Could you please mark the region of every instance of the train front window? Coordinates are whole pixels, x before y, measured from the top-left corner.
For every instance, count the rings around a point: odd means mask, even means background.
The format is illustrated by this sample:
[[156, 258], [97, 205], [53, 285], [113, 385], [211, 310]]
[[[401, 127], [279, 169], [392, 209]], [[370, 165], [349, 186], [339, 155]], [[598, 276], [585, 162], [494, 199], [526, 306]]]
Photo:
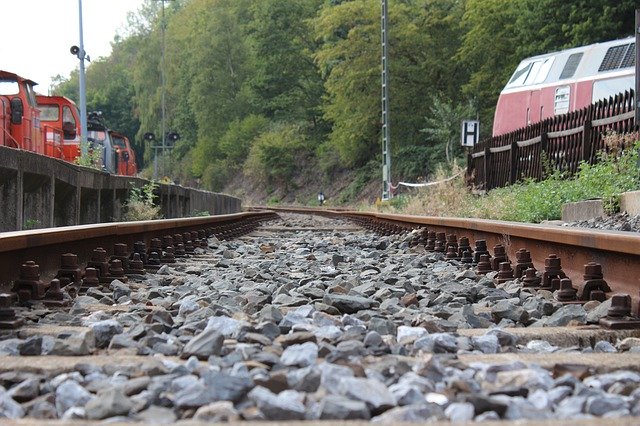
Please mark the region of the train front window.
[[16, 81], [8, 80], [0, 80], [0, 95], [2, 95], [6, 96], [19, 94], [19, 86], [17, 82]]
[[41, 112], [40, 117], [40, 121], [54, 122], [59, 120], [59, 109], [57, 105], [37, 105]]
[[555, 57], [551, 57], [544, 60], [539, 68], [537, 73], [533, 81], [533, 84], [538, 84], [543, 83], [546, 79], [555, 60]]
[[89, 137], [93, 138], [95, 141], [100, 143], [104, 141], [106, 138], [106, 132], [104, 131], [88, 131]]
[[529, 62], [520, 66], [515, 72], [506, 87], [507, 88], [515, 87], [523, 85], [531, 69], [532, 63]]
[[63, 108], [63, 121], [62, 125], [64, 136], [64, 138], [68, 140], [76, 138], [77, 134], [76, 127], [77, 127], [77, 123], [75, 118], [70, 107], [65, 105]]
[[112, 135], [112, 139], [113, 143], [114, 146], [120, 148], [126, 148], [126, 145], [124, 139], [120, 137]]
[[28, 101], [31, 106], [35, 106], [37, 105], [35, 93], [33, 86], [34, 85], [28, 84], [26, 84], [27, 99]]

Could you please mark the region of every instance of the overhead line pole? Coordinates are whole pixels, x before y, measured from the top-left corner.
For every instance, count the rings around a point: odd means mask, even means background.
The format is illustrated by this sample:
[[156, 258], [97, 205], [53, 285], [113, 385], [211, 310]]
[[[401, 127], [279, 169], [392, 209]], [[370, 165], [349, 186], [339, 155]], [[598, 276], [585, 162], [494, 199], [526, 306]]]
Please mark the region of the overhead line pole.
[[635, 91], [634, 95], [635, 105], [635, 124], [636, 128], [640, 127], [640, 59], [640, 9], [635, 9], [635, 30], [634, 32], [636, 41], [635, 44]]
[[161, 25], [162, 51], [161, 56], [161, 85], [162, 89], [161, 98], [161, 121], [162, 143], [162, 174], [165, 175], [165, 161], [166, 135], [165, 121], [166, 119], [166, 105], [165, 94], [166, 90], [165, 85], [165, 18], [165, 0], [162, 0]]
[[161, 146], [154, 146], [154, 179], [157, 179], [158, 175], [158, 149], [160, 149], [162, 157], [162, 163], [161, 172], [164, 176], [164, 158], [166, 146], [166, 122], [165, 77], [165, 1], [171, 1], [169, 0], [158, 0], [162, 2], [161, 15], [161, 21], [160, 25], [161, 33], [161, 68], [160, 72], [161, 76]]
[[387, 0], [381, 0], [381, 33], [382, 55], [381, 59], [382, 71], [382, 142], [382, 177], [383, 183], [382, 200], [387, 200], [392, 198], [391, 187], [391, 171], [390, 132], [389, 116], [388, 63], [388, 39], [387, 35], [388, 29], [388, 5]]
[[80, 61], [79, 66], [79, 90], [81, 131], [81, 144], [80, 142], [81, 154], [83, 157], [88, 155], [87, 134], [87, 117], [86, 94], [85, 69], [84, 62], [86, 55], [84, 48], [83, 37], [82, 0], [79, 0], [79, 48], [78, 57]]

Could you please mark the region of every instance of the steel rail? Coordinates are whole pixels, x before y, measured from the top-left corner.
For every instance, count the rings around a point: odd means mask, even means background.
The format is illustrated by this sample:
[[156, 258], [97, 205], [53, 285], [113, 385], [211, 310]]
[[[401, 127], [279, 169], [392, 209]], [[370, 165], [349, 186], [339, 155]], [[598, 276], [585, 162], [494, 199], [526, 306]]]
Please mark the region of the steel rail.
[[43, 279], [52, 278], [60, 267], [60, 258], [62, 254], [71, 253], [77, 254], [79, 263], [84, 264], [89, 260], [94, 249], [100, 247], [110, 253], [115, 243], [126, 243], [130, 250], [135, 242], [142, 241], [148, 245], [151, 239], [179, 233], [209, 229], [215, 229], [225, 225], [233, 226], [240, 223], [255, 220], [265, 220], [275, 216], [274, 212], [263, 211], [259, 212], [249, 212], [201, 217], [85, 225], [0, 233], [0, 290], [9, 291], [14, 280], [18, 278], [21, 265], [27, 261], [35, 261], [40, 267], [40, 272]]
[[278, 211], [307, 214], [313, 213], [328, 216], [365, 220], [382, 225], [393, 225], [406, 229], [426, 228], [431, 231], [446, 233], [469, 238], [472, 248], [475, 240], [486, 240], [490, 252], [496, 244], [501, 244], [506, 248], [509, 258], [515, 262], [515, 252], [522, 248], [529, 249], [535, 268], [544, 272], [545, 260], [550, 254], [555, 254], [561, 259], [562, 269], [572, 281], [575, 287], [579, 287], [584, 280], [585, 265], [591, 261], [602, 265], [604, 279], [612, 289], [612, 293], [628, 293], [634, 301], [634, 312], [639, 312], [638, 304], [640, 300], [640, 233], [533, 224], [528, 224], [502, 221], [466, 218], [453, 218], [387, 214], [380, 213], [285, 207], [270, 207], [273, 211]]

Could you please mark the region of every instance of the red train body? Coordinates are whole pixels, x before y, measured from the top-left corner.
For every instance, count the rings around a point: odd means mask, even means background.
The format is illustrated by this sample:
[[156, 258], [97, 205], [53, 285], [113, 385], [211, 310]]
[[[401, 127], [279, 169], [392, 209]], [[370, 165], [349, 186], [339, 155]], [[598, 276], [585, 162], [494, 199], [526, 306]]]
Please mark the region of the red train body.
[[34, 89], [36, 83], [12, 73], [0, 70], [0, 145], [31, 151], [44, 154], [44, 146], [42, 140], [42, 131], [40, 125], [40, 111], [37, 107]]
[[43, 131], [45, 147], [45, 155], [66, 160], [73, 163], [80, 155], [80, 121], [78, 109], [73, 101], [65, 97], [59, 96], [50, 96], [36, 95], [37, 105], [40, 110], [40, 120]]
[[[0, 145], [25, 150], [75, 163], [80, 154], [81, 127], [78, 108], [72, 100], [65, 97], [36, 95], [34, 87], [37, 83], [12, 73], [0, 70]], [[105, 129], [108, 143], [103, 143], [102, 168], [110, 173], [134, 176], [137, 172], [136, 156], [128, 140], [124, 135]]]
[[493, 136], [504, 134], [551, 117], [580, 109], [600, 100], [634, 88], [635, 84], [635, 37], [589, 45], [523, 59], [500, 95], [496, 108], [493, 127]]

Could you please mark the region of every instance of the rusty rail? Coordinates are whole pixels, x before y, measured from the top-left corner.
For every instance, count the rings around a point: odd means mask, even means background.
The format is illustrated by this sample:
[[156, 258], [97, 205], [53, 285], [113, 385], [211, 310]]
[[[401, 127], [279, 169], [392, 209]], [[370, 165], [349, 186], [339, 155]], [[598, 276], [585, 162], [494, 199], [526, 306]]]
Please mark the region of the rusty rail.
[[[398, 215], [311, 208], [275, 207], [254, 207], [254, 211], [236, 214], [183, 219], [91, 225], [5, 233], [0, 235], [0, 286], [3, 291], [10, 291], [25, 262], [32, 261], [39, 265], [43, 282], [51, 278], [61, 269], [61, 256], [66, 253], [76, 253], [78, 264], [86, 264], [99, 246], [110, 254], [116, 251], [115, 246], [119, 244], [131, 249], [137, 241], [151, 247], [157, 239], [196, 233], [202, 238], [213, 235], [224, 239], [237, 237], [253, 230], [259, 222], [277, 217], [275, 211], [320, 215], [349, 220], [382, 234], [403, 233], [418, 229], [420, 238], [438, 234], [442, 246], [448, 247], [450, 238], [457, 244], [464, 236], [472, 248], [479, 241], [484, 241], [489, 251], [493, 253], [493, 271], [498, 264], [499, 252], [503, 252], [515, 264], [523, 249], [527, 250], [531, 265], [541, 272], [551, 264], [562, 271], [583, 294], [589, 282], [593, 283], [593, 269], [601, 271], [608, 286], [607, 296], [622, 292], [631, 295], [633, 302], [633, 312], [637, 314], [640, 297], [640, 234], [635, 233], [527, 224], [489, 220]], [[595, 262], [599, 267], [585, 266]]]
[[611, 288], [609, 296], [614, 293], [626, 293], [632, 296], [635, 312], [640, 311], [640, 233], [588, 229], [465, 218], [448, 218], [384, 214], [368, 212], [340, 211], [325, 209], [294, 208], [280, 207], [272, 210], [306, 214], [312, 213], [348, 219], [381, 233], [398, 233], [420, 228], [427, 231], [468, 238], [472, 247], [476, 240], [485, 240], [490, 251], [498, 244], [504, 247], [509, 258], [515, 264], [516, 252], [523, 248], [530, 252], [534, 267], [539, 271], [544, 271], [545, 261], [552, 253], [560, 259], [562, 270], [578, 289], [585, 283], [585, 266], [591, 262], [601, 265], [605, 280]]
[[195, 231], [205, 232], [207, 236], [213, 235], [222, 236], [238, 236], [251, 230], [257, 222], [273, 218], [275, 213], [267, 211], [260, 212], [246, 212], [226, 215], [146, 221], [86, 225], [0, 233], [0, 288], [4, 291], [9, 291], [13, 282], [20, 275], [20, 267], [24, 262], [33, 261], [40, 266], [40, 272], [43, 279], [50, 279], [60, 268], [61, 256], [66, 253], [78, 254], [78, 262], [84, 264], [88, 262], [94, 249], [102, 246], [110, 255], [115, 244], [126, 244], [130, 250], [136, 242], [144, 242], [148, 247], [152, 239]]

